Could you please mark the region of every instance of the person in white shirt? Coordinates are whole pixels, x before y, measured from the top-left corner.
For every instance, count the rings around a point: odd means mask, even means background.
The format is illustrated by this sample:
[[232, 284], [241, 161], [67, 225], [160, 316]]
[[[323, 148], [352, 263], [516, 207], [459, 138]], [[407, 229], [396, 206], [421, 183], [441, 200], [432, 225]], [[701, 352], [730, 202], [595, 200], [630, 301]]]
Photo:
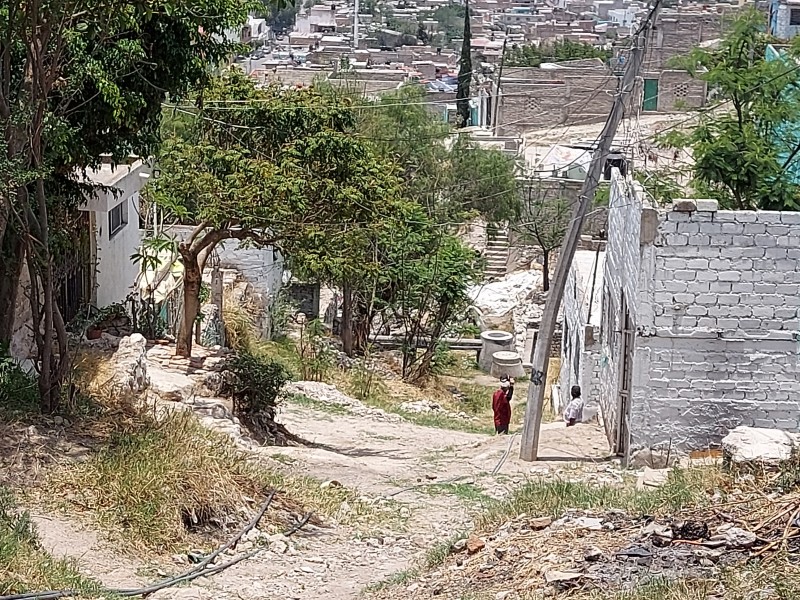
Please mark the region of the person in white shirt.
[[572, 399], [564, 411], [564, 419], [567, 427], [572, 426], [582, 421], [583, 417], [584, 402], [581, 396], [581, 387], [576, 385], [571, 387], [571, 397]]

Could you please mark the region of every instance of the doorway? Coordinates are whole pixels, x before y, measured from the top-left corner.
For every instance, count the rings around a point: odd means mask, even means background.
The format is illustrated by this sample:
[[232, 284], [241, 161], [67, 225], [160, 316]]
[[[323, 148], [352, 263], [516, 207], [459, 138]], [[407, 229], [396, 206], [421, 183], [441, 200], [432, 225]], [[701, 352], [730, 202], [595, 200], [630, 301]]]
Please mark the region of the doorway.
[[642, 107], [642, 111], [656, 111], [658, 106], [659, 84], [659, 79], [644, 79], [644, 87]]
[[630, 406], [632, 382], [632, 370], [634, 334], [627, 302], [623, 292], [621, 299], [622, 327], [621, 351], [622, 355], [620, 374], [617, 419], [617, 432], [614, 450], [615, 454], [623, 457], [623, 465], [627, 466], [630, 443]]

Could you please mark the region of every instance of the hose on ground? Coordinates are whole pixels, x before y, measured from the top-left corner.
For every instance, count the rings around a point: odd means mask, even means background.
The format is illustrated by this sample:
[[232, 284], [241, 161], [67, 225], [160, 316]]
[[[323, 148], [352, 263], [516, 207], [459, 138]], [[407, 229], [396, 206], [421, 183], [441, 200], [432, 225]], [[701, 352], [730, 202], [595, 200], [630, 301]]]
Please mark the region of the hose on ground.
[[[257, 548], [218, 565], [208, 567], [218, 556], [235, 545], [250, 531], [256, 527], [267, 511], [277, 493], [273, 491], [269, 495], [257, 514], [234, 536], [227, 542], [205, 557], [202, 561], [185, 572], [145, 587], [134, 589], [108, 589], [102, 590], [113, 595], [130, 598], [149, 595], [162, 589], [190, 581], [200, 577], [213, 575], [256, 555], [263, 548]], [[81, 595], [81, 592], [74, 590], [49, 590], [47, 591], [33, 592], [11, 595], [0, 596], [0, 600], [57, 600]], [[312, 513], [308, 513], [296, 524], [283, 533], [288, 537], [294, 534], [309, 522]]]

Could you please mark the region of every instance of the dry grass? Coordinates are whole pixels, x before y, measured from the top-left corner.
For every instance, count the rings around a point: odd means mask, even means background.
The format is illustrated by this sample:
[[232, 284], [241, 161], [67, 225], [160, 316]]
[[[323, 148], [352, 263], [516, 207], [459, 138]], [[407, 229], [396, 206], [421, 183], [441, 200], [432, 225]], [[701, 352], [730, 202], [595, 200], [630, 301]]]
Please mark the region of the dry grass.
[[[352, 520], [372, 516], [373, 508], [357, 501], [353, 492], [344, 488], [320, 489], [319, 482], [306, 478], [292, 478], [268, 469], [236, 448], [228, 437], [205, 429], [190, 413], [172, 412], [159, 419], [142, 414], [110, 434], [108, 443], [85, 462], [58, 470], [50, 475], [47, 486], [67, 503], [92, 512], [101, 526], [117, 541], [125, 541], [125, 548], [163, 552], [182, 547], [201, 536], [217, 536], [226, 530], [238, 527], [260, 503], [270, 489], [278, 489], [279, 495], [267, 517], [275, 528], [285, 527], [288, 517], [309, 510], [324, 516], [342, 516]], [[345, 500], [351, 508], [345, 516], [337, 514]]]
[[718, 469], [710, 467], [671, 471], [666, 484], [659, 488], [636, 490], [632, 481], [627, 485], [599, 485], [578, 481], [554, 480], [540, 480], [529, 482], [518, 489], [507, 499], [493, 505], [482, 515], [479, 524], [482, 529], [491, 529], [520, 515], [561, 517], [567, 509], [598, 510], [621, 509], [635, 515], [669, 513], [673, 514], [687, 508], [704, 506], [709, 503], [711, 496], [723, 480], [723, 475]]
[[43, 589], [72, 589], [80, 592], [82, 597], [98, 597], [100, 590], [99, 584], [82, 576], [72, 561], [54, 559], [40, 548], [34, 526], [27, 513], [18, 513], [14, 506], [12, 496], [5, 490], [0, 487], [0, 595], [22, 594]]

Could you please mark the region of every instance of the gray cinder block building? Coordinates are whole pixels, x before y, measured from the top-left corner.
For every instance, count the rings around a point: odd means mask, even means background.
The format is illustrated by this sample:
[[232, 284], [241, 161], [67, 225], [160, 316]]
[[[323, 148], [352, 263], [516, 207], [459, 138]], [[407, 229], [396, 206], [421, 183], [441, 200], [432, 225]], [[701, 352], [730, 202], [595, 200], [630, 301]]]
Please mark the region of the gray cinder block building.
[[599, 402], [610, 446], [626, 458], [649, 448], [678, 453], [715, 446], [729, 430], [739, 425], [797, 430], [800, 417], [800, 319], [800, 212], [736, 211], [719, 210], [715, 200], [678, 200], [670, 210], [650, 207], [641, 188], [615, 171], [612, 183], [599, 336]]

